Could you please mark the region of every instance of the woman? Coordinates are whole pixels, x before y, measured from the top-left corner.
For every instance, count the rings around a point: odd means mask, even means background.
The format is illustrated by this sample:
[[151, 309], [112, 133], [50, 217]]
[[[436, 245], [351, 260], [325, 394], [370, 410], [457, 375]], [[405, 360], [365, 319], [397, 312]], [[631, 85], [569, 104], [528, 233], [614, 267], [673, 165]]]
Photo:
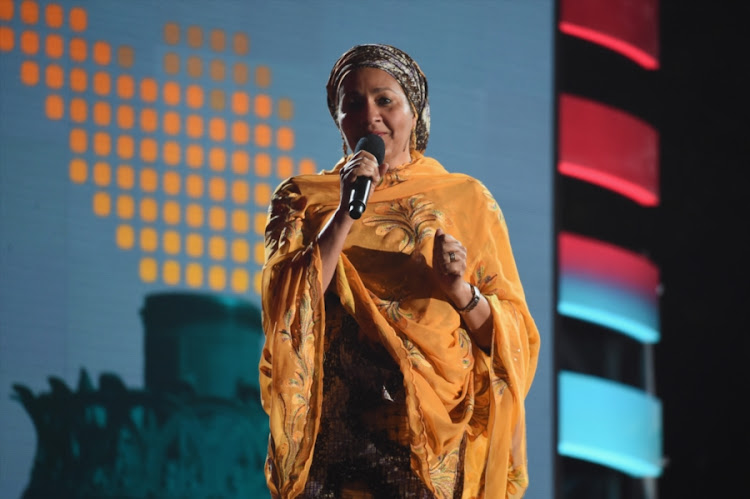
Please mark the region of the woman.
[[[263, 271], [263, 324], [266, 340], [260, 365], [262, 403], [269, 416], [270, 434], [266, 471], [267, 481], [273, 497], [522, 497], [527, 485], [524, 401], [534, 375], [540, 338], [527, 307], [500, 209], [482, 183], [468, 176], [449, 173], [435, 160], [424, 155], [429, 134], [430, 118], [426, 79], [416, 62], [401, 50], [387, 45], [357, 45], [342, 55], [333, 67], [327, 86], [329, 110], [344, 139], [344, 158], [330, 171], [288, 179], [277, 188], [271, 204], [266, 231], [266, 261]], [[371, 177], [373, 188], [364, 214], [356, 221], [348, 213], [348, 202], [356, 177]], [[371, 133], [381, 136], [386, 147], [382, 165], [365, 149], [351, 154], [360, 138]]]

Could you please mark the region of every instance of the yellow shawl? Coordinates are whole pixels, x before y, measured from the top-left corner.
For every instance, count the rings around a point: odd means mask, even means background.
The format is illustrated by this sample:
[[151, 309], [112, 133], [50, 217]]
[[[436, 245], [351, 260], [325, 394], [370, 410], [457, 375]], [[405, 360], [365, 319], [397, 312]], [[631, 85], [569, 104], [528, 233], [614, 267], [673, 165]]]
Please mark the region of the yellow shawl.
[[[501, 210], [487, 189], [478, 181], [466, 175], [449, 173], [435, 160], [412, 151], [413, 162], [388, 173], [373, 192], [366, 209], [349, 234], [328, 292], [335, 292], [345, 310], [359, 323], [362, 335], [385, 346], [403, 371], [413, 469], [438, 498], [452, 497], [461, 440], [467, 437], [464, 459], [464, 498], [521, 498], [528, 485], [524, 401], [535, 372], [540, 338], [526, 303]], [[262, 303], [265, 343], [259, 367], [262, 403], [269, 416], [270, 432], [266, 476], [273, 497], [295, 497], [303, 491], [312, 460], [321, 414], [326, 316], [321, 278], [322, 263], [315, 237], [339, 205], [339, 170], [345, 158], [332, 171], [286, 179], [276, 190], [268, 215]], [[489, 355], [473, 345], [458, 313], [431, 279], [433, 236], [438, 227], [457, 238], [467, 249], [467, 280], [478, 287], [490, 302], [494, 330], [493, 346]]]

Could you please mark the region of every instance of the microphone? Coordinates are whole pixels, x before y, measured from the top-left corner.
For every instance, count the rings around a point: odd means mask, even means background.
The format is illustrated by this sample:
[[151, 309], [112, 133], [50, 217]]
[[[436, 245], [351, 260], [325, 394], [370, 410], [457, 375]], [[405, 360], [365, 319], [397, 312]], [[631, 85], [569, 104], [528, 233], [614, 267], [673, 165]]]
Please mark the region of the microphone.
[[[350, 197], [349, 204], [349, 216], [354, 219], [359, 219], [364, 211], [371, 188], [372, 180], [370, 177], [358, 177], [355, 181]], [[383, 140], [379, 135], [373, 134], [368, 134], [359, 139], [355, 149], [355, 154], [363, 149], [375, 156], [378, 165], [383, 163], [385, 151], [385, 145]]]

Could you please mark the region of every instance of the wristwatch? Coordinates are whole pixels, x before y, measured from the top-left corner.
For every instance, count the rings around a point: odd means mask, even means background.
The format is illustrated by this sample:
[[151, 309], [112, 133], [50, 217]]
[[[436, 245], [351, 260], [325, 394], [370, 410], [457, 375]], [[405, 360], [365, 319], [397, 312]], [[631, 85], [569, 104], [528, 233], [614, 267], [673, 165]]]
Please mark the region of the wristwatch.
[[472, 297], [469, 302], [465, 307], [461, 308], [457, 308], [457, 310], [461, 315], [468, 313], [476, 307], [480, 300], [480, 293], [477, 287], [471, 284], [470, 285], [472, 292]]

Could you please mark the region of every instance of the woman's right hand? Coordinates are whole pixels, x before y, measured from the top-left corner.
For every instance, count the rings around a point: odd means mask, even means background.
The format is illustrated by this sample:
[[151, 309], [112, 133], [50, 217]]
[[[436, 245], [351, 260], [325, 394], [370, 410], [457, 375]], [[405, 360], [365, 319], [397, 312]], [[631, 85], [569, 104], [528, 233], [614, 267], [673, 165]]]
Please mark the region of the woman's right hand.
[[353, 155], [340, 170], [340, 197], [339, 210], [343, 213], [348, 213], [348, 208], [351, 195], [356, 179], [360, 177], [371, 177], [373, 186], [378, 185], [381, 180], [382, 175], [388, 170], [388, 164], [384, 163], [379, 166], [374, 155], [364, 150], [361, 150]]

